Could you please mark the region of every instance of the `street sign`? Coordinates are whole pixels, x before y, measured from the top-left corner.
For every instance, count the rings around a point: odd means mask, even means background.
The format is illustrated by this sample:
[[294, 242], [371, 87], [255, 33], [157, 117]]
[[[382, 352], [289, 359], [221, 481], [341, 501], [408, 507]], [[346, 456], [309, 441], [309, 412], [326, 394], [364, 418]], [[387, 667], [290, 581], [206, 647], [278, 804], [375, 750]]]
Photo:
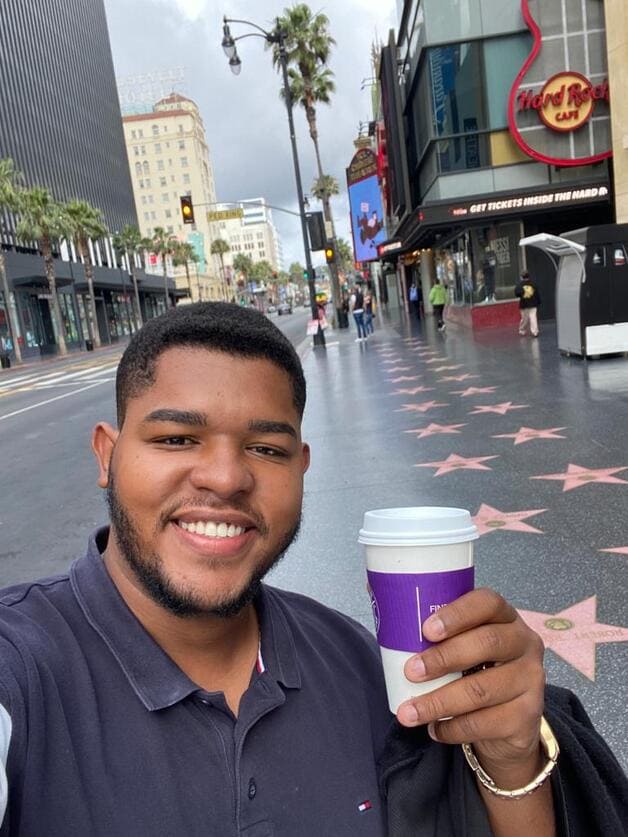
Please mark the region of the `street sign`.
[[209, 211], [207, 214], [207, 219], [209, 223], [213, 222], [236, 219], [241, 219], [244, 215], [244, 210], [240, 207], [235, 209], [221, 210]]

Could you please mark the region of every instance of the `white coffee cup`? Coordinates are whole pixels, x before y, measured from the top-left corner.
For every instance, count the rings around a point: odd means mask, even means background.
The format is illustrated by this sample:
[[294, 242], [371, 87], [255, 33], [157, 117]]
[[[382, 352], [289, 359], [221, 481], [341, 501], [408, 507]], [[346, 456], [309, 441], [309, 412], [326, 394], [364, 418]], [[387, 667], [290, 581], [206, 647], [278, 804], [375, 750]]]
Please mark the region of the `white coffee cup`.
[[462, 673], [454, 673], [420, 684], [410, 682], [404, 675], [404, 664], [413, 655], [434, 645], [423, 637], [422, 627], [427, 617], [474, 588], [473, 543], [479, 535], [468, 511], [454, 508], [416, 507], [373, 510], [365, 513], [363, 526], [359, 534], [359, 542], [366, 547], [367, 573], [376, 631], [382, 659], [390, 708], [394, 714], [402, 702], [433, 690], [460, 677]]

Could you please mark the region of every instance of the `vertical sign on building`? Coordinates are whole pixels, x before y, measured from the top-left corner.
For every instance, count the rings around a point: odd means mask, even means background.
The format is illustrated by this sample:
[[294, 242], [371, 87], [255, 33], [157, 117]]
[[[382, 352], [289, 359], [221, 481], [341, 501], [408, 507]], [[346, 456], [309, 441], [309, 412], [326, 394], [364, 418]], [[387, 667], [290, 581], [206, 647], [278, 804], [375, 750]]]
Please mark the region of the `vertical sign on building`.
[[383, 216], [382, 194], [377, 173], [378, 169], [376, 156], [372, 150], [363, 148], [356, 152], [347, 171], [347, 181], [350, 205], [355, 260], [359, 262], [373, 261], [378, 259], [378, 245], [384, 242], [386, 238]]

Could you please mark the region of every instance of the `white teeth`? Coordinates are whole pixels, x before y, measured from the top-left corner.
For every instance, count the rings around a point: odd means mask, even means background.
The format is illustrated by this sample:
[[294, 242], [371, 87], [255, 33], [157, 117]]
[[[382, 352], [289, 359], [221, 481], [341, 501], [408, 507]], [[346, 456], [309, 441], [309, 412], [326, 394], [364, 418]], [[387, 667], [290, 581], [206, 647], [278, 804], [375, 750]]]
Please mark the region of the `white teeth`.
[[207, 537], [231, 538], [236, 537], [244, 533], [245, 528], [231, 524], [221, 523], [217, 524], [211, 521], [205, 522], [200, 521], [188, 523], [180, 520], [179, 524], [181, 528], [192, 533], [206, 536]]

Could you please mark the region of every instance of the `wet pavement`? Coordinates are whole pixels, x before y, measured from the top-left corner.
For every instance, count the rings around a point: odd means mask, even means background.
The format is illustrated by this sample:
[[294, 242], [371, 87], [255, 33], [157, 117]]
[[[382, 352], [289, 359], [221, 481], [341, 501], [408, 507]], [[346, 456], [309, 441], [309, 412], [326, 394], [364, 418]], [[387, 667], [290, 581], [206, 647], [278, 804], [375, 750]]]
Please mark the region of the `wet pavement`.
[[482, 534], [476, 545], [476, 584], [492, 586], [504, 595], [545, 639], [548, 680], [574, 690], [625, 767], [628, 763], [628, 732], [625, 718], [628, 690], [628, 361], [622, 357], [587, 362], [559, 356], [554, 325], [545, 323], [539, 340], [520, 338], [516, 332], [497, 329], [474, 334], [460, 328], [438, 334], [431, 320], [421, 327], [404, 320], [381, 325], [366, 344], [354, 342], [354, 331], [329, 334], [327, 351], [310, 350], [303, 361], [309, 386], [304, 435], [314, 454], [307, 480], [302, 535], [272, 575], [274, 584], [307, 593], [351, 615], [373, 629], [361, 551], [356, 538], [365, 509], [417, 505], [448, 505], [471, 509]]

